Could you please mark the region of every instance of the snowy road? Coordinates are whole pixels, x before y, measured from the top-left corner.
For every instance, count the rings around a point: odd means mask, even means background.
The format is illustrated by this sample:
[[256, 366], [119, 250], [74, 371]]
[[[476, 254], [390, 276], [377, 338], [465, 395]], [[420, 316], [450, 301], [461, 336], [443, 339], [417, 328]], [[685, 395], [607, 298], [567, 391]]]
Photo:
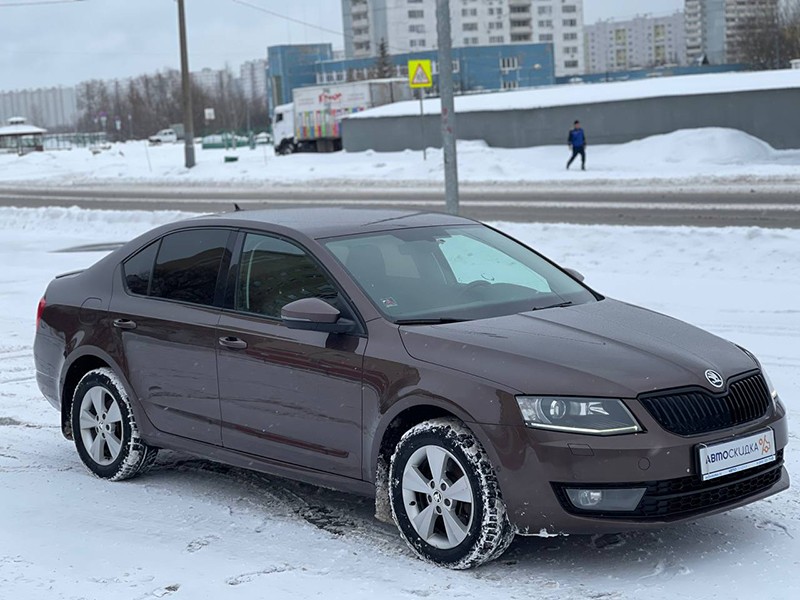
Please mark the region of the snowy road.
[[[40, 396], [34, 380], [31, 351], [36, 303], [52, 275], [85, 266], [101, 255], [54, 251], [87, 243], [122, 241], [158, 223], [176, 218], [178, 214], [0, 208], [0, 347], [0, 600], [87, 600], [315, 598], [532, 598], [558, 599], [795, 598], [800, 566], [800, 498], [795, 489], [748, 507], [686, 525], [612, 539], [579, 537], [518, 540], [502, 560], [470, 572], [446, 572], [413, 559], [394, 529], [372, 520], [369, 501], [222, 466], [173, 453], [163, 453], [150, 475], [124, 483], [107, 483], [91, 477], [58, 431], [58, 415]], [[794, 230], [662, 228], [515, 224], [501, 226], [557, 260], [586, 273], [588, 283], [604, 293], [685, 319], [746, 346], [761, 357], [790, 410], [791, 443], [785, 455], [790, 474], [800, 473], [800, 232]]]
[[[466, 185], [461, 188], [461, 214], [475, 219], [526, 222], [628, 225], [687, 225], [708, 227], [731, 226], [752, 226], [800, 229], [800, 199], [794, 186], [784, 187], [753, 188], [753, 182], [723, 188], [697, 189], [687, 185], [671, 189], [651, 184], [629, 184], [621, 188], [608, 183], [600, 186], [500, 185], [492, 186]], [[230, 210], [235, 202], [244, 208], [267, 207], [352, 206], [444, 211], [444, 192], [431, 183], [420, 187], [386, 188], [342, 187], [342, 182], [332, 182], [328, 185], [287, 187], [226, 187], [127, 185], [114, 184], [50, 187], [23, 185], [16, 187], [0, 186], [0, 206], [33, 207], [57, 206], [123, 210], [181, 210], [209, 212]]]
[[[778, 150], [743, 132], [715, 127], [659, 135], [623, 144], [589, 146], [588, 171], [564, 169], [569, 153], [566, 145], [510, 149], [489, 147], [482, 141], [458, 141], [458, 163], [464, 215], [484, 220], [625, 225], [659, 225], [800, 227], [800, 150]], [[263, 204], [285, 206], [353, 203], [362, 205], [432, 210], [444, 210], [443, 157], [440, 149], [429, 149], [426, 160], [420, 151], [276, 155], [266, 146], [228, 150], [197, 150], [197, 166], [185, 170], [182, 144], [153, 147], [139, 141], [99, 148], [32, 153], [22, 157], [0, 153], [0, 206], [73, 206], [126, 210], [176, 210], [217, 211], [230, 209], [234, 201], [248, 207]]]

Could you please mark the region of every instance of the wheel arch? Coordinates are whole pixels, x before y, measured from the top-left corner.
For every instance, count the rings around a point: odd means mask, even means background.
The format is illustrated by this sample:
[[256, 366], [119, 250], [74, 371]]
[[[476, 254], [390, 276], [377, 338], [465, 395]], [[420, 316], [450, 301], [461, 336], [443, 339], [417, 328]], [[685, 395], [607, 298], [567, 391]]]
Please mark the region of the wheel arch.
[[[70, 419], [71, 413], [71, 404], [76, 387], [83, 376], [92, 370], [105, 367], [111, 369], [119, 378], [128, 393], [129, 398], [134, 399], [131, 388], [116, 361], [104, 351], [96, 347], [84, 347], [75, 353], [64, 366], [62, 373], [62, 378], [60, 387], [61, 425], [62, 434], [68, 439], [73, 440], [73, 433]], [[131, 404], [135, 414], [135, 418], [140, 419], [138, 404], [132, 400]]]
[[395, 448], [403, 435], [414, 426], [429, 420], [439, 418], [453, 418], [458, 420], [473, 433], [488, 454], [493, 464], [497, 466], [497, 457], [484, 431], [464, 410], [457, 406], [437, 399], [413, 397], [396, 404], [384, 416], [373, 440], [367, 471], [367, 477], [374, 477], [376, 500], [375, 518], [388, 523], [393, 523], [389, 501], [389, 464]]

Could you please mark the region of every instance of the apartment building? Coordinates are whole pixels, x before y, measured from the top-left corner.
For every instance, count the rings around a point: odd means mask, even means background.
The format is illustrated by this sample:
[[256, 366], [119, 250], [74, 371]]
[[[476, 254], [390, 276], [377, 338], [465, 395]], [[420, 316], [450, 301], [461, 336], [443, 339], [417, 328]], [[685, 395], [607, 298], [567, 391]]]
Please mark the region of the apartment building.
[[681, 10], [671, 15], [660, 16], [641, 15], [627, 21], [603, 20], [585, 27], [586, 60], [588, 73], [604, 73], [616, 71], [642, 69], [670, 65], [682, 66], [686, 64], [686, 46], [684, 14]]
[[[556, 76], [581, 75], [585, 69], [583, 33], [583, 0], [450, 0], [452, 40], [455, 47], [514, 44], [553, 43]], [[345, 54], [347, 58], [363, 58], [377, 56], [381, 41], [386, 42], [390, 55], [437, 49], [436, 0], [341, 0], [345, 38]]]
[[44, 88], [0, 92], [0, 124], [4, 124], [8, 118], [17, 117], [23, 117], [27, 119], [28, 123], [47, 128], [74, 128], [78, 115], [76, 87], [50, 87]]
[[687, 58], [691, 64], [725, 64], [738, 62], [736, 43], [741, 34], [740, 23], [756, 15], [774, 15], [776, 19], [780, 0], [685, 0], [685, 27]]
[[266, 59], [257, 59], [255, 60], [247, 61], [240, 66], [240, 80], [242, 91], [246, 99], [253, 102], [261, 102], [266, 103], [267, 93], [267, 72], [268, 64]]

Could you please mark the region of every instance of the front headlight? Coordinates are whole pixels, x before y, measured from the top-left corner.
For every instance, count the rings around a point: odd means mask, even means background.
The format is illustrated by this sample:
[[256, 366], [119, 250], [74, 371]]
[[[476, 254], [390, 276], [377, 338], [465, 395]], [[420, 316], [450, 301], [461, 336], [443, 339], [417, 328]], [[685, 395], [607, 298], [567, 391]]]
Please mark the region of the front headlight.
[[528, 427], [595, 435], [612, 435], [633, 433], [643, 431], [636, 420], [621, 400], [596, 398], [576, 398], [545, 396], [517, 396], [517, 400], [525, 423]]
[[777, 403], [779, 396], [775, 387], [770, 378], [762, 367], [761, 372], [767, 385], [773, 403]]

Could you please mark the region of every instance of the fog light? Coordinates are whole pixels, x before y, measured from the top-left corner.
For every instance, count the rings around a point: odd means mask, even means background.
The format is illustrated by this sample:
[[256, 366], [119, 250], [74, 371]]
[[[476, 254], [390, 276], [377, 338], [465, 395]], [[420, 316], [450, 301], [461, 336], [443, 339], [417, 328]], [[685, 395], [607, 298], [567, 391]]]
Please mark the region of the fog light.
[[579, 509], [597, 511], [618, 511], [629, 512], [635, 510], [644, 495], [646, 488], [613, 489], [568, 489], [564, 490], [572, 504]]
[[603, 497], [603, 492], [599, 490], [578, 490], [578, 504], [582, 507], [594, 507], [602, 501]]

